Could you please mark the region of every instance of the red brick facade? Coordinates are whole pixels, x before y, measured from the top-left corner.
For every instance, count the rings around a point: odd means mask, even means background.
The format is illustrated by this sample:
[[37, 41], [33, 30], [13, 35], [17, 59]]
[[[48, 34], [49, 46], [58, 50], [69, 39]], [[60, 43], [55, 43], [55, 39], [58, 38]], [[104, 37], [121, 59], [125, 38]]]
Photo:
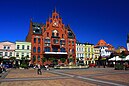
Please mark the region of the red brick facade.
[[[65, 26], [62, 22], [62, 19], [56, 11], [55, 9], [52, 14], [52, 17], [47, 20], [46, 23], [47, 24], [43, 24], [32, 22], [32, 19], [30, 22], [30, 28], [27, 36], [26, 39], [27, 42], [31, 42], [32, 44], [31, 63], [37, 64], [38, 63], [42, 64], [42, 58], [56, 58], [58, 62], [60, 62], [59, 58], [65, 58], [66, 60], [65, 62], [66, 64], [69, 63], [69, 58], [73, 58], [75, 64], [76, 56], [76, 39], [75, 35], [69, 26]], [[47, 63], [49, 62], [48, 60]]]

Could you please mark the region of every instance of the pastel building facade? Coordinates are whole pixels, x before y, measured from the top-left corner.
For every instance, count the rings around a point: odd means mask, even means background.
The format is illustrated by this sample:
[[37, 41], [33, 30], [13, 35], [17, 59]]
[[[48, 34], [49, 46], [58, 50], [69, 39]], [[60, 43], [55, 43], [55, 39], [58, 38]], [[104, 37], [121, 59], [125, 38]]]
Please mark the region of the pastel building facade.
[[98, 59], [100, 56], [100, 49], [99, 48], [95, 48], [94, 46], [94, 54], [95, 60], [99, 60]]
[[95, 60], [94, 53], [95, 55], [94, 50], [94, 44], [86, 43], [85, 44], [85, 64], [87, 65], [91, 63], [95, 63]]
[[15, 55], [15, 43], [7, 41], [3, 42], [0, 42], [0, 57], [2, 57], [4, 59], [9, 60], [10, 57], [14, 57]]
[[15, 54], [16, 59], [21, 60], [23, 56], [24, 57], [28, 57], [27, 58], [29, 61], [31, 57], [31, 43], [29, 42], [16, 41]]
[[80, 61], [80, 59], [84, 60], [85, 54], [85, 44], [83, 43], [76, 43], [76, 58], [79, 58]]

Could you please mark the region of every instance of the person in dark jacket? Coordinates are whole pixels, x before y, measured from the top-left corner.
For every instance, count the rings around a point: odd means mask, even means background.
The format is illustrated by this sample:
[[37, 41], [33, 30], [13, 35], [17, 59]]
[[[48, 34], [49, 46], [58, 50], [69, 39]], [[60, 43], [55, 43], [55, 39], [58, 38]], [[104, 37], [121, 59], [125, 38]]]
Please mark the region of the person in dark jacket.
[[42, 75], [41, 66], [42, 65], [38, 64], [37, 74], [40, 75]]

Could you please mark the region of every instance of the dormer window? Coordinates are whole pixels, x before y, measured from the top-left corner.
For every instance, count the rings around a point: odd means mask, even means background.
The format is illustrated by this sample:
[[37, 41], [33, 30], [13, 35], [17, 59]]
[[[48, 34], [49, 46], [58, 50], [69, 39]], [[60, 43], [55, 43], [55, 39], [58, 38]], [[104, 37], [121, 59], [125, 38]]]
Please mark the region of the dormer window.
[[58, 18], [58, 16], [55, 17]]
[[39, 29], [36, 29], [35, 32], [38, 33], [40, 32]]

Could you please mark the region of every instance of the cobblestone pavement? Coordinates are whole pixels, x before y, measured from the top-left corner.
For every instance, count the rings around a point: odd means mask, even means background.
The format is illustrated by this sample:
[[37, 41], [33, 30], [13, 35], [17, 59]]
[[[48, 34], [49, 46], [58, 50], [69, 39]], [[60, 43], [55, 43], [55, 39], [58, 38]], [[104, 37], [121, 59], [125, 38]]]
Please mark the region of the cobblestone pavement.
[[54, 70], [45, 71], [47, 70], [42, 70], [43, 74], [38, 76], [36, 70], [32, 69], [25, 70], [23, 69], [14, 69], [8, 70], [8, 72], [4, 74], [3, 75], [0, 79], [0, 86], [38, 86], [36, 85], [41, 86], [76, 86], [74, 85], [83, 86], [129, 86], [129, 70], [125, 71], [126, 70], [115, 70], [112, 68], [91, 68], [87, 69], [73, 69], [67, 70], [69, 69], [56, 70], [52, 69]]

